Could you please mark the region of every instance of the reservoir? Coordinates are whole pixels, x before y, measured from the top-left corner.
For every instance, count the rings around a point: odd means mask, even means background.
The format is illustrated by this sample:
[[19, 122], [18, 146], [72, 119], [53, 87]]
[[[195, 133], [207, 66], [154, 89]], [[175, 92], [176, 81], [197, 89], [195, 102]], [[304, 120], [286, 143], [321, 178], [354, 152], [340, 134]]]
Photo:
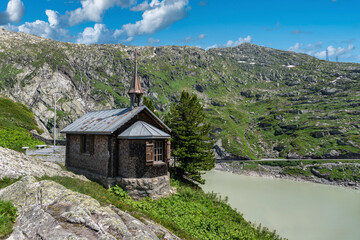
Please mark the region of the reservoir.
[[228, 201], [231, 206], [243, 214], [244, 218], [256, 224], [260, 223], [271, 230], [275, 229], [278, 234], [291, 240], [360, 240], [360, 191], [336, 186], [332, 186], [313, 183], [306, 183], [287, 180], [246, 176], [238, 175], [222, 171], [212, 170], [203, 176], [206, 182], [203, 188], [205, 192], [214, 192], [218, 193], [223, 197], [228, 196]]

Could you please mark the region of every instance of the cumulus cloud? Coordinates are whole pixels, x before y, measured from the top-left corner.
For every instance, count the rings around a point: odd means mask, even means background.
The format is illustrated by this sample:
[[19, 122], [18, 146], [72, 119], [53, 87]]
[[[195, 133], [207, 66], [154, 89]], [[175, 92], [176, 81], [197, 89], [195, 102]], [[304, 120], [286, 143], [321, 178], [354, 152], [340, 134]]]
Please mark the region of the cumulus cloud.
[[48, 18], [48, 21], [50, 25], [51, 26], [57, 27], [56, 26], [60, 25], [61, 22], [60, 15], [57, 11], [50, 10], [46, 10], [45, 12]]
[[[0, 12], [0, 24], [11, 30], [16, 30], [37, 35], [43, 37], [59, 40], [66, 40], [71, 38], [74, 42], [88, 44], [99, 43], [131, 42], [135, 36], [145, 34], [151, 34], [164, 28], [169, 26], [187, 16], [187, 12], [189, 9], [188, 0], [146, 0], [137, 5], [137, 0], [81, 0], [81, 7], [71, 11], [66, 11], [64, 15], [54, 10], [48, 9], [45, 12], [49, 21], [36, 20], [35, 22], [27, 22], [19, 27], [15, 27], [10, 24], [6, 25], [9, 21], [20, 21], [24, 10], [23, 3], [19, 0], [10, 0], [6, 12]], [[113, 30], [109, 29], [101, 22], [106, 11], [115, 6], [126, 8], [131, 8], [132, 11], [143, 11], [142, 19], [134, 23], [129, 23], [124, 25], [119, 29]], [[89, 21], [96, 22], [93, 27], [87, 27], [76, 36], [69, 36], [66, 28]], [[157, 43], [157, 39], [150, 40], [151, 42]]]
[[309, 55], [314, 55], [318, 49], [320, 49], [322, 46], [322, 42], [318, 42], [314, 44], [309, 44], [297, 43], [293, 46], [289, 47], [288, 51], [292, 51], [300, 53], [305, 53]]
[[162, 2], [154, 1], [154, 5], [149, 9], [145, 10], [142, 16], [142, 20], [136, 22], [123, 25], [122, 30], [127, 36], [132, 37], [138, 35], [147, 34], [151, 34], [155, 32], [171, 25], [187, 16], [187, 12], [186, 8], [188, 5], [188, 0], [163, 0]]
[[89, 27], [85, 28], [83, 32], [79, 34], [79, 36], [76, 42], [79, 43], [87, 44], [100, 43], [111, 43], [116, 41], [117, 36], [115, 35], [115, 31], [113, 31], [107, 28], [105, 24], [98, 24], [98, 23], [93, 26], [95, 27]]
[[20, 25], [17, 29], [18, 31], [30, 34], [33, 34], [41, 37], [62, 40], [71, 40], [71, 38], [68, 34], [68, 32], [66, 29], [58, 28], [54, 28], [49, 25], [49, 23], [39, 20], [34, 21], [36, 22], [27, 22], [24, 24]]
[[[343, 57], [350, 57], [350, 52], [352, 52], [355, 48], [355, 46], [351, 44], [348, 45], [348, 46], [344, 48], [345, 47], [337, 47], [337, 48], [333, 46], [328, 46], [327, 48], [329, 58], [330, 57], [342, 56]], [[322, 51], [315, 53], [315, 56], [319, 58], [325, 58], [326, 56], [326, 50], [324, 51]]]
[[248, 43], [252, 42], [252, 38], [250, 35], [244, 38], [239, 37], [236, 41], [229, 40], [224, 46], [227, 47], [234, 47], [244, 43]]
[[159, 0], [152, 0], [149, 4], [147, 0], [130, 9], [132, 11], [142, 11], [142, 12], [147, 10], [152, 9], [160, 5], [160, 4]]
[[156, 44], [160, 42], [160, 40], [159, 39], [149, 38], [148, 41], [149, 44]]
[[307, 44], [297, 43], [293, 46], [292, 46], [287, 50], [302, 53], [303, 53], [314, 56], [318, 58], [326, 58], [326, 51], [328, 52], [328, 56], [331, 57], [341, 56], [347, 58], [345, 57], [350, 57], [350, 52], [351, 52], [355, 49], [354, 45], [350, 44], [349, 43], [347, 47], [339, 47], [329, 46], [325, 49], [327, 50], [319, 51], [322, 47], [323, 43], [322, 42], [318, 42], [314, 44]]
[[49, 23], [54, 25], [54, 26], [58, 25], [67, 26], [73, 26], [79, 24], [83, 22], [91, 21], [96, 22], [101, 22], [104, 14], [108, 9], [117, 6], [124, 8], [127, 8], [135, 4], [136, 4], [136, 0], [81, 0], [81, 7], [76, 9], [72, 11], [66, 11], [65, 15], [61, 15], [57, 12], [52, 10], [46, 10], [46, 15], [47, 13]]
[[148, 1], [145, 1], [141, 3], [136, 6], [131, 8], [130, 10], [133, 11], [137, 12], [140, 11], [144, 11], [148, 9], [149, 9], [150, 6], [149, 5]]
[[239, 37], [238, 39], [234, 41], [232, 40], [227, 40], [229, 41], [225, 44], [221, 45], [216, 44], [208, 47], [207, 46], [206, 50], [213, 48], [231, 47], [235, 47], [244, 43], [251, 43], [252, 41], [252, 36], [248, 35], [247, 37], [243, 38]]
[[206, 38], [206, 34], [200, 34], [199, 36], [198, 34], [197, 40], [201, 40]]
[[21, 0], [10, 0], [7, 5], [7, 7], [6, 11], [2, 12], [0, 12], [0, 25], [9, 24], [7, 23], [16, 22], [20, 22], [25, 13], [25, 9], [24, 5]]

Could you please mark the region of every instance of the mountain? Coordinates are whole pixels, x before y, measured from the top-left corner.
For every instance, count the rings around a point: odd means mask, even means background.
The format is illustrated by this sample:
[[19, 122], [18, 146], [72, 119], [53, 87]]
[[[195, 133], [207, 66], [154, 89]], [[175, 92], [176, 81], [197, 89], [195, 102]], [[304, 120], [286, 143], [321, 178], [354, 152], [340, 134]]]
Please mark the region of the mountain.
[[9, 32], [2, 29], [0, 33], [0, 93], [29, 107], [36, 117], [41, 128], [51, 132], [53, 125], [53, 93], [59, 98], [57, 116], [60, 129], [64, 127], [88, 111], [128, 106], [129, 102], [127, 94], [134, 67], [133, 53], [136, 47], [138, 51], [138, 73], [147, 96], [154, 101], [157, 111], [166, 113], [171, 103], [177, 100], [182, 90], [187, 90], [198, 95], [206, 110], [209, 121], [213, 124], [212, 136], [217, 140], [215, 148], [219, 158], [239, 158], [284, 157], [293, 158], [304, 157], [321, 158], [360, 157], [360, 64], [350, 63], [338, 63], [320, 60], [307, 55], [267, 48], [247, 43], [231, 48], [216, 48], [206, 51], [200, 48], [184, 46], [143, 47], [125, 46], [120, 44], [88, 45], [60, 42], [22, 33]]

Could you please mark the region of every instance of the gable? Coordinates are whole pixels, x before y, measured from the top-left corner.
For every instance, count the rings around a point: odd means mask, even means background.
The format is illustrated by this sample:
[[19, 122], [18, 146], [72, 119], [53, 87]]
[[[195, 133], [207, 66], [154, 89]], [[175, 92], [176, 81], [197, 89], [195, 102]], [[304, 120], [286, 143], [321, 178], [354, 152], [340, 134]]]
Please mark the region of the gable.
[[64, 128], [60, 133], [75, 134], [98, 134], [109, 135], [120, 129], [124, 130], [123, 125], [129, 127], [128, 123], [132, 124], [136, 121], [140, 119], [151, 124], [160, 129], [168, 133], [172, 132], [160, 119], [145, 106], [141, 106], [133, 109], [127, 108], [90, 112], [84, 115], [71, 124]]

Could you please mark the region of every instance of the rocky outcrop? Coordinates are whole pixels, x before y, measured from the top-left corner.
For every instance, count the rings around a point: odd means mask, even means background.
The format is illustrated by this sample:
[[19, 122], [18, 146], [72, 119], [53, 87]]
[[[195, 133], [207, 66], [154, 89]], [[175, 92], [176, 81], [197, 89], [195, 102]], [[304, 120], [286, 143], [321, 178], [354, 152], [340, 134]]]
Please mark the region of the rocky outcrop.
[[67, 239], [100, 239], [104, 240], [127, 239], [180, 239], [166, 229], [148, 220], [141, 221], [113, 206], [101, 206], [98, 201], [86, 195], [74, 192], [65, 188], [61, 185], [49, 180], [37, 181], [34, 177], [28, 176], [5, 188], [0, 190], [0, 199], [13, 201], [14, 206], [18, 208], [19, 215], [17, 219], [13, 233], [8, 239], [13, 240], [38, 239], [48, 240]]
[[[215, 169], [217, 170], [229, 172], [242, 175], [275, 178], [280, 178], [297, 181], [320, 183], [321, 184], [334, 185], [360, 190], [360, 180], [359, 175], [360, 167], [360, 163], [347, 163], [342, 162], [324, 163], [319, 162], [314, 164], [309, 164], [301, 162], [295, 166], [288, 166], [281, 164], [278, 166], [274, 166], [263, 164], [260, 162], [248, 162], [235, 161], [231, 162], [217, 162]], [[331, 177], [331, 171], [340, 172], [351, 171], [353, 176], [349, 177], [339, 176], [335, 177]], [[324, 173], [319, 172], [322, 170], [327, 169]], [[350, 175], [349, 173], [345, 173]]]
[[49, 176], [60, 176], [76, 178], [87, 181], [87, 179], [83, 176], [77, 175], [73, 173], [64, 170], [57, 164], [49, 162], [44, 161], [12, 150], [0, 147], [0, 179], [5, 177], [10, 178], [17, 178], [23, 176], [32, 176], [41, 177], [46, 175]]
[[[221, 158], [238, 158], [271, 157], [275, 154], [271, 147], [278, 143], [287, 147], [278, 154], [285, 158], [289, 152], [301, 148], [307, 148], [300, 151], [315, 157], [331, 150], [325, 141], [339, 140], [345, 142], [355, 139], [358, 146], [358, 117], [360, 112], [359, 97], [360, 64], [321, 61], [308, 55], [278, 50], [247, 43], [231, 48], [213, 48], [206, 51], [197, 47], [181, 46], [139, 47], [116, 44], [94, 45], [75, 44], [55, 41], [21, 33], [10, 32], [0, 29], [0, 93], [29, 107], [35, 115], [41, 129], [51, 132], [54, 125], [54, 95], [57, 99], [57, 126], [61, 129], [88, 111], [125, 107], [129, 105], [127, 93], [133, 73], [134, 65], [133, 57], [134, 49], [138, 49], [138, 75], [142, 81], [142, 87], [146, 95], [152, 99], [158, 111], [167, 111], [172, 103], [178, 101], [180, 92], [184, 89], [197, 95], [206, 108], [206, 112], [215, 129], [223, 129], [213, 134], [215, 141], [222, 139], [224, 146], [216, 145], [215, 150]], [[343, 155], [357, 153], [359, 148], [353, 149], [339, 145], [333, 148]], [[328, 129], [341, 126], [343, 133], [335, 132], [329, 134]], [[306, 139], [307, 143], [294, 146], [297, 139]], [[259, 118], [267, 118], [259, 124]], [[327, 149], [318, 149], [319, 144]], [[252, 147], [261, 143], [262, 147]], [[313, 131], [312, 138], [307, 138]]]

